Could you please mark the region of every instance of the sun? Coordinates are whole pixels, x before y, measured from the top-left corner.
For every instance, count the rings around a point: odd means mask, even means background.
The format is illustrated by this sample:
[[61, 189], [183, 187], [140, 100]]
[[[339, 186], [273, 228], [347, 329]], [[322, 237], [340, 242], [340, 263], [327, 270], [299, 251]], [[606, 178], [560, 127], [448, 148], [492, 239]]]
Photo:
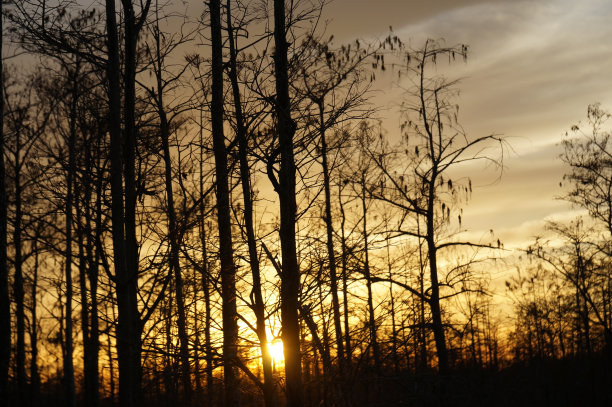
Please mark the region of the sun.
[[271, 342], [268, 342], [268, 349], [270, 353], [270, 355], [276, 362], [284, 360], [283, 345], [282, 341], [280, 340], [275, 340]]

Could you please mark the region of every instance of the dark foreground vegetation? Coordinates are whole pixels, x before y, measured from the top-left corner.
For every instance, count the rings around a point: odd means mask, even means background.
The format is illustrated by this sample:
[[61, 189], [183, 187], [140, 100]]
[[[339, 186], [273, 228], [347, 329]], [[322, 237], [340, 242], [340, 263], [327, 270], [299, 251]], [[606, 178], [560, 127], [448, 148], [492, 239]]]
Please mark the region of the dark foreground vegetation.
[[[467, 238], [462, 211], [472, 195], [474, 179], [500, 175], [507, 141], [498, 135], [469, 135], [460, 124], [454, 66], [467, 62], [468, 47], [431, 39], [411, 48], [395, 36], [337, 46], [324, 28], [324, 4], [315, 1], [215, 0], [189, 5], [187, 16], [173, 4], [129, 0], [96, 2], [16, 0], [2, 3], [3, 47], [14, 57], [0, 65], [2, 79], [0, 137], [0, 400], [10, 406], [317, 406], [610, 405], [612, 331], [612, 155], [606, 123], [610, 115], [598, 105], [589, 106], [585, 125], [572, 127], [564, 141], [565, 197], [587, 214], [568, 223], [548, 223], [548, 235], [511, 254], [492, 230], [477, 240]], [[373, 91], [397, 92], [400, 128], [385, 128]], [[492, 282], [492, 272], [510, 264], [514, 270], [502, 288]], [[511, 299], [502, 305], [493, 294]]]
[[[305, 405], [319, 405], [323, 399], [325, 405], [376, 406], [498, 406], [502, 407], [519, 406], [549, 406], [570, 407], [588, 405], [606, 406], [612, 404], [612, 397], [610, 361], [600, 354], [589, 357], [558, 360], [535, 360], [528, 363], [518, 363], [499, 370], [479, 368], [458, 368], [444, 378], [432, 370], [426, 373], [415, 373], [410, 371], [384, 372], [377, 377], [365, 372], [353, 375], [343, 383], [336, 382], [330, 383], [312, 382], [306, 385]], [[145, 385], [145, 404], [153, 407], [185, 405], [178, 402], [175, 395], [169, 395], [161, 386]], [[60, 383], [45, 383], [42, 387], [40, 397], [44, 406], [64, 406], [65, 402]], [[260, 390], [246, 382], [242, 390], [242, 406], [256, 406], [262, 403]], [[193, 401], [194, 405], [206, 405], [211, 400], [206, 392], [195, 391]], [[12, 391], [5, 405], [17, 405], [16, 393]], [[101, 398], [99, 406], [114, 406], [114, 402], [108, 398]], [[213, 396], [212, 405], [222, 405], [222, 400]], [[78, 403], [82, 402], [79, 396]]]

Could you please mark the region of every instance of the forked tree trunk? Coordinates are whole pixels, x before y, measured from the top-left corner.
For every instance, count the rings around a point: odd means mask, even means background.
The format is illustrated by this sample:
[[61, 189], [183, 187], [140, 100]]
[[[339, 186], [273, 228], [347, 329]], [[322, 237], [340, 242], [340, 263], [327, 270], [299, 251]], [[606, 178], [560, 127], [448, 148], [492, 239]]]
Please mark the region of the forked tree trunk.
[[135, 232], [135, 190], [134, 167], [135, 141], [134, 106], [135, 98], [135, 52], [137, 36], [134, 13], [131, 1], [123, 0], [125, 35], [125, 71], [123, 77], [125, 86], [124, 111], [125, 137], [122, 137], [121, 124], [121, 81], [119, 39], [117, 29], [115, 2], [111, 0], [106, 0], [106, 18], [108, 57], [106, 70], [109, 96], [109, 130], [111, 141], [111, 214], [117, 303], [118, 305], [117, 350], [119, 364], [119, 399], [121, 407], [136, 407], [142, 405], [141, 382], [140, 337], [141, 326], [137, 303], [138, 253]]
[[[427, 114], [427, 103], [425, 92], [425, 70], [427, 54], [427, 48], [425, 48], [419, 67], [420, 71], [419, 97], [423, 123], [426, 131], [428, 151], [432, 161], [431, 174], [427, 184], [428, 189], [427, 196], [427, 207], [425, 211], [426, 221], [426, 240], [428, 251], [429, 266], [431, 286], [431, 294], [428, 300], [432, 315], [432, 325], [438, 360], [438, 369], [441, 374], [447, 374], [449, 367], [448, 354], [445, 333], [441, 315], [440, 298], [440, 287], [438, 278], [436, 232], [434, 222], [436, 215], [434, 207], [436, 200], [436, 184], [440, 175], [437, 160], [438, 154], [436, 150], [439, 146], [431, 126], [430, 118]], [[439, 132], [438, 136], [442, 138], [441, 131], [440, 111], [438, 106], [437, 93], [435, 93], [437, 122]]]
[[223, 48], [221, 30], [221, 17], [220, 0], [211, 0], [209, 4], [211, 24], [212, 58], [212, 88], [211, 117], [214, 157], [215, 157], [218, 229], [219, 235], [219, 251], [221, 267], [221, 283], [223, 326], [223, 346], [225, 397], [225, 406], [230, 407], [238, 406], [240, 402], [240, 386], [238, 373], [236, 367], [238, 356], [237, 348], [238, 336], [236, 293], [235, 281], [236, 277], [236, 271], [233, 259], [233, 254], [229, 197], [227, 156], [223, 125], [224, 100], [223, 93]]
[[291, 105], [289, 95], [288, 60], [288, 46], [285, 23], [286, 17], [285, 0], [274, 0], [274, 35], [275, 51], [274, 56], [276, 91], [275, 109], [277, 121], [281, 160], [277, 192], [279, 196], [280, 206], [280, 238], [282, 257], [281, 302], [282, 335], [285, 361], [286, 395], [287, 405], [293, 407], [303, 407], [303, 394], [298, 313], [300, 288], [300, 273], [298, 264], [295, 231], [297, 206], [295, 194], [296, 174], [293, 140], [296, 126], [291, 116]]
[[[126, 273], [118, 279], [118, 303], [119, 317], [118, 342], [123, 342], [123, 349], [118, 349], [119, 359], [123, 361], [123, 373], [120, 365], [120, 399], [131, 406], [143, 405], [141, 384], [142, 380], [141, 361], [141, 322], [138, 307], [138, 259], [139, 253], [136, 234], [136, 185], [135, 164], [136, 142], [135, 107], [136, 51], [139, 31], [133, 5], [131, 0], [122, 0], [123, 7], [124, 47], [125, 58], [123, 65], [124, 69], [123, 76], [124, 80], [123, 111], [124, 136], [123, 147], [124, 163], [123, 167], [125, 208], [125, 245]], [[122, 383], [126, 391], [121, 391]]]
[[[97, 320], [97, 278], [92, 278], [97, 272], [97, 264], [94, 257], [95, 234], [91, 227], [91, 219], [93, 215], [91, 205], [93, 181], [91, 175], [93, 171], [92, 160], [92, 152], [90, 148], [85, 152], [86, 156], [83, 171], [83, 193], [74, 191], [77, 197], [81, 196], [80, 204], [76, 204], [76, 215], [78, 231], [79, 265], [79, 279], [81, 306], [81, 329], [83, 345], [83, 396], [85, 405], [89, 407], [96, 407], [98, 403], [98, 377]], [[86, 287], [89, 281], [90, 288]]]
[[231, 1], [227, 0], [226, 7], [227, 27], [230, 52], [229, 71], [229, 76], [232, 89], [238, 142], [239, 160], [239, 165], [243, 199], [244, 203], [244, 226], [246, 233], [249, 256], [249, 262], [253, 280], [252, 295], [256, 321], [256, 329], [262, 355], [262, 362], [264, 378], [264, 402], [267, 407], [273, 407], [276, 403], [275, 387], [272, 369], [272, 358], [269, 351], [266, 329], [265, 306], [263, 299], [262, 292], [260, 269], [253, 219], [253, 203], [251, 195], [250, 171], [247, 153], [248, 149], [247, 130], [243, 113], [237, 70], [237, 52], [231, 18]]

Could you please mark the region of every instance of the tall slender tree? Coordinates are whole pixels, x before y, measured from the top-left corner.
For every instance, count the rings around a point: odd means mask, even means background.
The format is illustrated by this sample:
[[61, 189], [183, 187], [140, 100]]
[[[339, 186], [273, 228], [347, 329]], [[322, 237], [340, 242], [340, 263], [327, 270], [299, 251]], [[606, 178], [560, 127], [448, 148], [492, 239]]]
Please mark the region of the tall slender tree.
[[66, 185], [67, 189], [65, 203], [65, 232], [66, 236], [65, 259], [65, 273], [66, 295], [65, 330], [64, 382], [67, 405], [71, 407], [76, 406], [76, 397], [73, 355], [73, 325], [72, 321], [73, 293], [72, 273], [73, 259], [72, 253], [73, 237], [74, 180], [76, 173], [76, 145], [79, 95], [80, 91], [79, 84], [80, 78], [80, 61], [77, 56], [75, 66], [68, 69], [68, 78], [70, 82], [69, 128], [68, 141], [68, 167], [66, 173]]
[[289, 91], [288, 43], [286, 24], [287, 15], [284, 0], [274, 0], [274, 40], [275, 48], [274, 59], [276, 94], [274, 104], [280, 148], [280, 157], [281, 161], [276, 190], [279, 196], [280, 212], [280, 230], [279, 234], [282, 256], [281, 293], [281, 311], [283, 348], [285, 360], [286, 394], [287, 405], [294, 407], [302, 407], [304, 403], [303, 396], [300, 342], [300, 327], [298, 313], [300, 297], [300, 272], [297, 258], [296, 235], [296, 171], [293, 140], [296, 129], [296, 125], [293, 119]]
[[[106, 66], [107, 87], [109, 94], [109, 130], [111, 141], [111, 212], [116, 294], [118, 309], [117, 344], [119, 367], [119, 398], [121, 407], [141, 406], [142, 402], [141, 336], [142, 324], [138, 308], [138, 248], [136, 236], [136, 194], [135, 161], [136, 137], [135, 108], [136, 51], [139, 34], [147, 16], [151, 1], [143, 2], [140, 17], [136, 16], [134, 6], [131, 0], [122, 0], [124, 52], [123, 71], [121, 71], [119, 34], [117, 24], [115, 2], [111, 0], [105, 2], [107, 51]], [[123, 101], [123, 122], [121, 108], [122, 93], [121, 89], [122, 83], [124, 88]]]
[[227, 152], [224, 135], [223, 122], [224, 105], [223, 86], [223, 48], [221, 18], [221, 5], [220, 0], [211, 0], [209, 4], [212, 54], [211, 121], [216, 174], [217, 214], [219, 237], [219, 255], [221, 263], [221, 287], [223, 311], [223, 346], [225, 397], [225, 403], [227, 407], [240, 405], [240, 395], [239, 378], [237, 370], [238, 356], [238, 334], [236, 292], [236, 269], [234, 265], [229, 196]]
[[0, 1], [0, 118], [0, 398], [7, 400], [9, 396], [7, 392], [8, 388], [9, 366], [11, 345], [11, 331], [10, 308], [8, 285], [7, 239], [8, 227], [7, 229], [8, 206], [6, 180], [6, 169], [4, 157], [5, 151], [4, 118], [4, 87], [3, 53], [2, 51], [4, 39], [3, 31], [4, 9], [4, 3]]
[[237, 42], [232, 19], [232, 1], [227, 0], [226, 5], [227, 29], [229, 49], [228, 73], [232, 90], [233, 102], [236, 125], [236, 134], [238, 141], [239, 168], [244, 206], [244, 227], [246, 234], [250, 265], [253, 282], [252, 294], [256, 323], [256, 332], [260, 343], [264, 380], [264, 399], [267, 407], [273, 407], [276, 403], [275, 386], [272, 368], [272, 358], [270, 354], [266, 328], [265, 304], [263, 300], [260, 265], [257, 248], [257, 244], [254, 227], [254, 209], [251, 184], [251, 171], [248, 160], [248, 127], [243, 111], [241, 93], [238, 78], [238, 57]]
[[[467, 59], [467, 47], [463, 45], [449, 47], [429, 38], [421, 49], [402, 51], [402, 57], [409, 62], [405, 69], [416, 77], [414, 85], [409, 91], [410, 98], [403, 103], [405, 119], [401, 126], [404, 139], [403, 152], [398, 156], [411, 162], [408, 171], [400, 175], [390, 169], [388, 159], [393, 153], [371, 150], [371, 158], [382, 171], [381, 180], [370, 187], [372, 196], [416, 217], [416, 231], [405, 228], [406, 217], [402, 217], [395, 230], [398, 234], [424, 240], [427, 250], [426, 262], [428, 266], [430, 286], [425, 290], [429, 295], [422, 295], [418, 290], [406, 285], [401, 285], [429, 305], [431, 313], [432, 327], [438, 360], [439, 371], [444, 374], [448, 373], [450, 366], [448, 346], [442, 312], [441, 299], [454, 296], [469, 289], [466, 285], [452, 293], [441, 293], [442, 287], [453, 288], [453, 284], [445, 283], [439, 259], [442, 252], [458, 247], [469, 248], [495, 248], [492, 244], [457, 240], [451, 241], [444, 231], [451, 218], [451, 206], [456, 213], [459, 226], [461, 222], [460, 197], [468, 198], [472, 188], [469, 180], [464, 185], [451, 179], [449, 173], [461, 163], [483, 161], [500, 166], [500, 161], [484, 153], [483, 147], [498, 144], [502, 150], [505, 144], [502, 138], [494, 134], [470, 138], [458, 123], [458, 105], [451, 103], [453, 87], [458, 81], [449, 81], [438, 74], [431, 73], [438, 59], [448, 57], [450, 61], [458, 57]], [[376, 63], [384, 67], [384, 57], [378, 54]], [[425, 230], [420, 229], [420, 217], [424, 218]], [[385, 182], [390, 182], [391, 186], [385, 189]], [[415, 179], [414, 183], [408, 185], [409, 179]], [[390, 37], [391, 44], [398, 41]]]
[[[167, 114], [165, 102], [165, 94], [170, 84], [178, 78], [174, 78], [170, 81], [165, 78], [167, 51], [162, 49], [162, 34], [159, 27], [159, 8], [156, 1], [155, 16], [155, 22], [152, 28], [152, 32], [155, 45], [151, 57], [152, 70], [155, 80], [155, 87], [152, 87], [151, 94], [159, 120], [159, 132], [161, 140], [163, 161], [164, 161], [164, 181], [167, 205], [168, 229], [168, 238], [170, 246], [169, 261], [170, 273], [174, 278], [174, 284], [178, 315], [177, 322], [178, 334], [180, 343], [181, 377], [183, 388], [184, 400], [190, 405], [192, 397], [191, 370], [189, 354], [189, 340], [187, 332], [187, 325], [185, 305], [183, 276], [180, 263], [180, 234], [177, 223], [177, 212], [175, 208], [175, 196], [173, 188], [172, 161], [170, 146], [171, 128], [171, 121], [172, 117]], [[171, 49], [178, 44], [165, 44]]]

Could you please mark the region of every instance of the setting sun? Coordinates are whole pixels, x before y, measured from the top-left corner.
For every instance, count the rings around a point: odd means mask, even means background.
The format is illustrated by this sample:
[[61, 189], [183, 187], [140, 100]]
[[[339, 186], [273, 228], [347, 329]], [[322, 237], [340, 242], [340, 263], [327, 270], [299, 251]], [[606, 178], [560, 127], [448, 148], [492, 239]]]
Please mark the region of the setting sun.
[[284, 360], [283, 345], [282, 341], [280, 340], [274, 340], [273, 342], [269, 342], [268, 345], [268, 349], [272, 358], [277, 362], [280, 361]]

